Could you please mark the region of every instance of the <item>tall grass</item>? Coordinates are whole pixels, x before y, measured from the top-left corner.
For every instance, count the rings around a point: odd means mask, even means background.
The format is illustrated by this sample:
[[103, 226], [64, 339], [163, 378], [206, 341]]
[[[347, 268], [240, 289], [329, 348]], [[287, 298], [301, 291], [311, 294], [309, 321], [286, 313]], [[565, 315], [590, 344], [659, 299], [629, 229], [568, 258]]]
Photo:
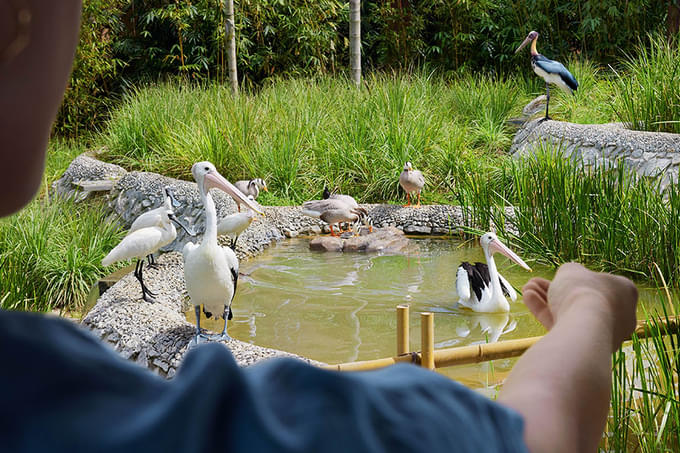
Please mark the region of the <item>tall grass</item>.
[[614, 98], [613, 107], [621, 121], [627, 124], [630, 128], [640, 130], [680, 133], [680, 68], [680, 49], [676, 42], [668, 42], [662, 35], [650, 35], [648, 44], [639, 44], [636, 56], [629, 56], [623, 63], [624, 72], [617, 78], [614, 85], [618, 95]]
[[116, 225], [105, 221], [104, 211], [96, 204], [89, 205], [82, 203], [76, 205], [70, 201], [41, 199], [34, 201], [17, 214], [0, 220], [0, 301], [3, 308], [43, 311], [57, 308], [78, 309], [84, 305], [90, 288], [100, 276], [104, 275], [100, 262], [105, 255], [123, 237]]
[[449, 83], [424, 73], [408, 76], [368, 76], [364, 90], [357, 90], [346, 79], [280, 80], [255, 93], [245, 93], [235, 100], [226, 88], [215, 85], [200, 87], [164, 85], [133, 90], [120, 108], [114, 112], [102, 140], [110, 150], [109, 159], [129, 167], [154, 171], [171, 176], [188, 178], [192, 162], [204, 159], [212, 160], [229, 180], [260, 176], [268, 179], [270, 188], [286, 202], [295, 203], [320, 194], [325, 185], [334, 186], [364, 201], [384, 201], [399, 198], [398, 175], [407, 159], [423, 171], [431, 185], [424, 195], [446, 187], [449, 178], [478, 169], [477, 160], [503, 159], [486, 152], [506, 150], [511, 136], [505, 125], [507, 118], [520, 110], [523, 99], [517, 83], [479, 77], [456, 80]]

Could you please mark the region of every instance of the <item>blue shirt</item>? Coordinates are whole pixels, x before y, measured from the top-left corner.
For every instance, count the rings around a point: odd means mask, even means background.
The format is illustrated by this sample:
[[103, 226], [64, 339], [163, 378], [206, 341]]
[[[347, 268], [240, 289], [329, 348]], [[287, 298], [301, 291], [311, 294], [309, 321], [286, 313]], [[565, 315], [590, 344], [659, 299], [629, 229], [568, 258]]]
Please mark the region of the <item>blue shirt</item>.
[[409, 364], [370, 372], [343, 373], [323, 370], [292, 359], [275, 359], [244, 369], [238, 367], [228, 350], [220, 344], [205, 344], [188, 353], [177, 375], [168, 381], [133, 363], [127, 362], [85, 330], [67, 321], [34, 314], [0, 310], [0, 451], [7, 452], [227, 452], [397, 452], [401, 451], [446, 452], [527, 452], [522, 436], [523, 420], [514, 412], [440, 375]]

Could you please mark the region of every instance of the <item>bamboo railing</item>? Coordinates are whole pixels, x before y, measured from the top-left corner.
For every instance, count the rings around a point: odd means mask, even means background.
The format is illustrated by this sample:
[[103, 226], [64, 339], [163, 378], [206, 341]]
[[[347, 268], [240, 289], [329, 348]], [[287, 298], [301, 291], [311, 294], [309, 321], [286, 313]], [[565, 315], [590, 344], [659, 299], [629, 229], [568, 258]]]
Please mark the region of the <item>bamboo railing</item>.
[[[521, 355], [543, 337], [541, 336], [512, 340], [501, 341], [494, 343], [471, 345], [467, 346], [434, 350], [434, 317], [432, 313], [421, 313], [421, 343], [422, 351], [414, 352], [408, 352], [409, 331], [408, 316], [408, 306], [400, 305], [397, 309], [397, 347], [398, 355], [393, 357], [323, 366], [324, 369], [343, 371], [356, 371], [377, 369], [399, 363], [412, 363], [432, 369], [516, 357]], [[657, 325], [664, 335], [680, 333], [680, 317], [674, 316], [666, 318], [658, 318], [653, 321], [647, 320], [639, 322], [634, 332], [636, 336], [641, 339], [646, 338], [655, 334]]]

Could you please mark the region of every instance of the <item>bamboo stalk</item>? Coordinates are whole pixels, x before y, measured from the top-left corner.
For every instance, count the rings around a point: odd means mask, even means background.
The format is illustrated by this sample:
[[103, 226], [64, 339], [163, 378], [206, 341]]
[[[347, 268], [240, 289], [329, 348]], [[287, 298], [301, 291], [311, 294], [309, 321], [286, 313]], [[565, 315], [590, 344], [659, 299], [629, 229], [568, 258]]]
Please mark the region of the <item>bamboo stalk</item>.
[[421, 313], [421, 348], [422, 352], [421, 357], [421, 366], [428, 369], [435, 370], [434, 344], [434, 317], [433, 313], [425, 312], [427, 313]]
[[397, 305], [397, 355], [401, 355], [409, 352], [410, 335], [409, 316], [409, 305]]
[[[530, 347], [542, 338], [542, 336], [502, 341], [494, 343], [474, 345], [443, 349], [434, 351], [434, 367], [439, 368], [487, 361], [520, 356]], [[420, 352], [413, 352], [409, 354], [388, 358], [324, 366], [323, 368], [344, 371], [355, 371], [376, 369], [399, 363], [413, 363], [418, 364], [425, 360], [424, 354]], [[674, 317], [655, 319], [663, 335], [672, 334], [680, 333], [680, 317]], [[655, 334], [654, 323], [650, 320], [646, 320], [639, 323], [635, 330], [636, 337], [643, 339]]]

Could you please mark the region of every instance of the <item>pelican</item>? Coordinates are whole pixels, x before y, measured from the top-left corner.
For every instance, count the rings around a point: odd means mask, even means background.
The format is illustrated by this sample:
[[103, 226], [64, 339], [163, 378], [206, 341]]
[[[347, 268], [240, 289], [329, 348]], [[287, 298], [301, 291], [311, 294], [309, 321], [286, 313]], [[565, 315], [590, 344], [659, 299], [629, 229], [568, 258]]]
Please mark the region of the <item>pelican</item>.
[[413, 170], [411, 162], [406, 162], [399, 178], [399, 183], [406, 193], [407, 203], [404, 207], [411, 206], [410, 193], [417, 193], [418, 197], [418, 201], [415, 207], [419, 207], [422, 188], [424, 187], [425, 181], [423, 174], [418, 170]]
[[[143, 228], [152, 227], [162, 221], [162, 216], [166, 215], [167, 212], [173, 212], [173, 208], [179, 207], [180, 203], [177, 201], [171, 188], [167, 186], [163, 188], [165, 195], [163, 204], [159, 207], [148, 211], [142, 214], [136, 218], [130, 227], [128, 234]], [[154, 254], [147, 255], [148, 262], [148, 266], [155, 266]]]
[[[143, 281], [143, 274], [144, 258], [170, 243], [176, 238], [177, 233], [173, 221], [181, 227], [190, 235], [192, 235], [183, 224], [176, 219], [172, 208], [164, 206], [157, 208], [155, 216], [147, 216], [137, 225], [137, 229], [130, 231], [117, 246], [112, 249], [102, 261], [102, 266], [108, 266], [116, 262], [137, 258], [136, 268], [134, 274], [141, 286], [143, 299], [148, 302], [155, 302], [152, 298], [155, 294], [148, 289]], [[144, 213], [140, 217], [144, 216], [149, 213]], [[137, 219], [133, 224], [137, 223]]]
[[456, 328], [456, 333], [461, 337], [468, 337], [473, 329], [477, 326], [479, 326], [481, 333], [485, 335], [484, 342], [489, 343], [497, 342], [501, 336], [516, 330], [517, 322], [514, 318], [510, 322], [510, 315], [506, 312], [501, 313], [480, 313], [471, 315], [469, 319], [469, 325], [466, 321], [464, 326], [460, 326]]
[[[267, 185], [264, 180], [260, 178], [256, 178], [251, 180], [240, 180], [235, 182], [234, 186], [241, 191], [244, 195], [248, 196], [252, 196], [253, 199], [257, 199], [260, 190], [268, 191]], [[238, 211], [240, 212], [240, 204], [237, 200]]]
[[[231, 238], [230, 249], [235, 250], [237, 240], [241, 233], [249, 227], [254, 218], [254, 212], [249, 209], [243, 212], [236, 212], [225, 217], [220, 220], [217, 225], [217, 232], [218, 236], [227, 235]], [[252, 199], [252, 195], [248, 195], [248, 198]]]
[[361, 208], [352, 208], [343, 201], [329, 198], [324, 200], [314, 200], [303, 203], [302, 210], [302, 214], [315, 218], [319, 218], [330, 225], [331, 233], [332, 236], [339, 236], [333, 232], [333, 224], [343, 222], [354, 223], [362, 220], [367, 222], [367, 214], [365, 209]]
[[217, 188], [227, 193], [238, 203], [242, 203], [254, 211], [262, 214], [256, 203], [249, 199], [221, 175], [217, 171], [211, 162], [200, 162], [193, 165], [192, 173], [197, 183], [205, 211], [205, 232], [199, 245], [189, 242], [183, 248], [185, 280], [188, 294], [195, 308], [196, 320], [196, 344], [204, 337], [200, 329], [200, 305], [203, 304], [203, 311], [207, 317], [220, 316], [224, 318], [224, 330], [215, 339], [228, 340], [227, 323], [231, 315], [231, 305], [237, 285], [239, 263], [234, 251], [228, 247], [220, 247], [217, 242], [217, 216], [215, 204], [209, 192], [210, 188]]
[[536, 31], [531, 31], [519, 47], [514, 52], [517, 53], [531, 41], [531, 64], [534, 72], [542, 78], [546, 84], [546, 95], [547, 99], [546, 106], [546, 114], [542, 121], [550, 118], [548, 113], [549, 109], [550, 92], [549, 85], [551, 83], [556, 85], [569, 94], [574, 94], [578, 87], [578, 83], [574, 77], [565, 67], [562, 63], [550, 59], [538, 53], [536, 49], [536, 42], [539, 35]]
[[480, 237], [480, 244], [483, 249], [487, 264], [479, 263], [472, 264], [464, 261], [458, 268], [456, 278], [456, 287], [459, 298], [459, 304], [476, 312], [492, 313], [497, 312], [508, 312], [510, 308], [506, 295], [514, 302], [517, 298], [516, 292], [506, 279], [498, 273], [494, 259], [493, 254], [497, 252], [501, 253], [525, 269], [531, 271], [530, 267], [518, 256], [500, 241], [494, 233], [489, 232]]

